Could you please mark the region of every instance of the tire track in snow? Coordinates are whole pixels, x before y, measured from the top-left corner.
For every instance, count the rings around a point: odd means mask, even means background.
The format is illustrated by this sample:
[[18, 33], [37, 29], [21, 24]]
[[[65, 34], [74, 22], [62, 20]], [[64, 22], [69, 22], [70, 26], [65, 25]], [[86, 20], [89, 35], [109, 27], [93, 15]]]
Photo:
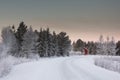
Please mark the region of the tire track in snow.
[[[65, 80], [100, 80], [102, 79], [98, 78], [94, 75], [93, 75], [88, 71], [81, 67], [82, 66], [84, 65], [81, 65], [79, 66], [75, 64], [76, 59], [77, 61], [81, 61], [82, 59], [81, 57], [81, 60], [78, 60], [79, 59], [75, 57], [74, 59], [68, 59], [64, 60], [63, 64], [62, 68], [63, 66], [63, 76], [65, 76]], [[78, 58], [80, 59], [80, 57]], [[85, 59], [84, 58], [84, 60], [85, 60]]]
[[[91, 70], [90, 70], [91, 62], [89, 67], [88, 65], [83, 65], [85, 64], [87, 64], [85, 59], [82, 59], [78, 60], [80, 59], [77, 59], [73, 60], [71, 64], [74, 68], [75, 71], [79, 73], [80, 77], [81, 77], [85, 78], [82, 80], [103, 80], [99, 77], [95, 75], [97, 74], [92, 74]], [[76, 64], [78, 63], [78, 61], [85, 61], [83, 62], [80, 64], [82, 65]], [[77, 61], [77, 63], [75, 62]], [[83, 64], [82, 63], [85, 63]], [[84, 67], [85, 66], [87, 67]], [[86, 68], [87, 68], [87, 69], [86, 70]], [[89, 69], [89, 70], [88, 71], [88, 69]]]
[[[64, 60], [61, 66], [62, 70], [61, 68], [62, 72], [61, 74], [64, 76], [64, 80], [83, 80], [83, 79], [79, 77], [79, 76], [74, 69], [75, 68], [71, 66], [71, 60], [69, 59], [65, 59], [67, 60]], [[69, 65], [69, 63], [70, 63], [70, 64]]]

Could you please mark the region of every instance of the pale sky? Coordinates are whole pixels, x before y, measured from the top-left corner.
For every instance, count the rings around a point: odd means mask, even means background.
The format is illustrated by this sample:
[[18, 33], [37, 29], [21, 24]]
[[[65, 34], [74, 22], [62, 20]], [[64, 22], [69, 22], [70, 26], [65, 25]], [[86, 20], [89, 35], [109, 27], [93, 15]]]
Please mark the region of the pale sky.
[[120, 40], [120, 0], [0, 0], [0, 32], [2, 28], [3, 27], [15, 24], [14, 25], [18, 26], [21, 21], [24, 21], [28, 26], [31, 25], [32, 25], [34, 29], [38, 29], [38, 31], [40, 27], [48, 27], [52, 30], [51, 31], [55, 30], [57, 33], [61, 31], [63, 31], [67, 32], [70, 37], [71, 40], [72, 38], [72, 41], [79, 39], [79, 38], [86, 41], [97, 41], [99, 37], [101, 34], [105, 36], [110, 36], [110, 37], [114, 36], [116, 40]]

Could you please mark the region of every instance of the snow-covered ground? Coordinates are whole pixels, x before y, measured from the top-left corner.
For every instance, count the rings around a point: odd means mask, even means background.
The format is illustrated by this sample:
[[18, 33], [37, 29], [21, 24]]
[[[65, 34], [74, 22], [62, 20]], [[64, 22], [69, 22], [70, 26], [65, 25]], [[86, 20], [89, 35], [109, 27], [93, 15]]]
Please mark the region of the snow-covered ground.
[[41, 59], [38, 61], [29, 62], [21, 64], [14, 66], [10, 73], [9, 75], [8, 73], [8, 76], [1, 78], [0, 79], [1, 80], [120, 80], [120, 74], [116, 72], [110, 71], [108, 70], [94, 65], [94, 58], [97, 58], [94, 56], [70, 56], [72, 57], [67, 57], [53, 58], [49, 58]]
[[118, 72], [120, 73], [120, 56], [101, 56], [103, 57], [95, 58], [95, 65], [99, 66], [106, 69], [113, 71]]

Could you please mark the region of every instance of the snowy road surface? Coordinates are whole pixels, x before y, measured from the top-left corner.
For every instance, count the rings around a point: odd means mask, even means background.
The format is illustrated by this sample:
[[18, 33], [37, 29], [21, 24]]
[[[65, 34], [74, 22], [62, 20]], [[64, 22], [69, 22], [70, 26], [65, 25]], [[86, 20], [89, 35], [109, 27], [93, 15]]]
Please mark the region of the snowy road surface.
[[38, 61], [30, 62], [21, 64], [14, 67], [13, 68], [9, 75], [5, 77], [0, 79], [1, 80], [120, 80], [120, 74], [116, 72], [110, 71], [103, 68], [98, 67], [94, 65], [94, 56], [74, 56], [72, 57], [57, 58], [51, 59], [53, 58], [49, 59], [41, 59]]

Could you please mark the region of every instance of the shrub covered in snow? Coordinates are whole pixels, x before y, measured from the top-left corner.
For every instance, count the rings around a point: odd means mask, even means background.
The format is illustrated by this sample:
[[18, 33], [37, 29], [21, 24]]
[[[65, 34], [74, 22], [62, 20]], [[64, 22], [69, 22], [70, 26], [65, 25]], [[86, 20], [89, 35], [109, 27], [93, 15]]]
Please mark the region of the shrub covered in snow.
[[[33, 61], [33, 59], [19, 58], [18, 58], [11, 56], [7, 56], [0, 59], [0, 77], [3, 77], [7, 75], [7, 73], [8, 75], [10, 71], [14, 65], [20, 64], [26, 62]], [[35, 60], [35, 59], [34, 58], [34, 60]]]
[[103, 57], [101, 58], [96, 58], [95, 61], [95, 65], [99, 66], [106, 69], [118, 72], [120, 73], [120, 57]]
[[10, 71], [13, 65], [13, 62], [11, 58], [13, 57], [6, 58], [8, 57], [5, 58], [0, 60], [0, 77], [6, 76]]

